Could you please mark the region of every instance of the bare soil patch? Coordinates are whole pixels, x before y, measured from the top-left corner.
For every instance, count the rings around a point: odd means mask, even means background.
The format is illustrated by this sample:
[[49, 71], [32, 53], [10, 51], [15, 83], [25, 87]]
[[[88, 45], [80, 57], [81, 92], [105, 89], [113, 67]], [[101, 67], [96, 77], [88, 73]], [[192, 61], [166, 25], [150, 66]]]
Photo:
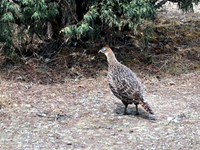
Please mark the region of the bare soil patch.
[[122, 115], [124, 107], [120, 100], [113, 96], [105, 82], [105, 77], [82, 79], [78, 81], [71, 80], [64, 84], [46, 85], [15, 82], [1, 81], [0, 85], [1, 103], [0, 116], [1, 120], [0, 129], [0, 141], [1, 149], [93, 149], [198, 149], [200, 145], [199, 138], [200, 134], [200, 130], [199, 126], [200, 122], [200, 103], [199, 99], [200, 95], [200, 72], [196, 72], [175, 77], [162, 78], [160, 81], [156, 78], [150, 77], [143, 78], [143, 85], [145, 85], [146, 97], [155, 113], [155, 116], [150, 116], [140, 107], [140, 115], [135, 117], [135, 107], [131, 104], [128, 109], [131, 114], [126, 116]]

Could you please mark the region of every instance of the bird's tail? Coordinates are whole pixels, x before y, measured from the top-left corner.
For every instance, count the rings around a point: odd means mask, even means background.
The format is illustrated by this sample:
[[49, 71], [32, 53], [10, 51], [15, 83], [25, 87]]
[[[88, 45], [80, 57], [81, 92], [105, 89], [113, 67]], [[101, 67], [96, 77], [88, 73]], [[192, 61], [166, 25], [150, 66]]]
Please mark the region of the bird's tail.
[[154, 115], [154, 113], [150, 107], [148, 103], [141, 100], [140, 99], [139, 103], [148, 113]]

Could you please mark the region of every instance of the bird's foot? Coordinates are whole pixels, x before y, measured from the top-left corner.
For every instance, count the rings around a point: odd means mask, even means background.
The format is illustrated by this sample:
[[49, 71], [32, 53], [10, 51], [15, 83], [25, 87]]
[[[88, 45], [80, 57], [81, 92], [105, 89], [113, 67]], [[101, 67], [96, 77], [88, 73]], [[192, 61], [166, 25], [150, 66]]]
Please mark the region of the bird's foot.
[[135, 115], [138, 116], [139, 114], [139, 112], [136, 112]]
[[123, 115], [130, 115], [130, 113], [126, 112], [124, 112]]
[[121, 116], [125, 115], [129, 115], [129, 113], [115, 112], [119, 115], [123, 115]]

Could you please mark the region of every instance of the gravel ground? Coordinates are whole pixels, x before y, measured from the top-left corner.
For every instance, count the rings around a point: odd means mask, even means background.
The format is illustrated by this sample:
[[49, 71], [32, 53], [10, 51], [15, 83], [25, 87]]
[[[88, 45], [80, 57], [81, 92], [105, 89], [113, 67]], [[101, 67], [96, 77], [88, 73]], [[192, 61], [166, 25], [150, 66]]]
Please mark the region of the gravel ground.
[[128, 109], [130, 115], [122, 115], [124, 106], [117, 98], [112, 95], [105, 81], [105, 77], [100, 77], [97, 79], [83, 79], [79, 81], [70, 81], [66, 84], [48, 85], [43, 85], [7, 82], [1, 81], [0, 85], [1, 103], [0, 116], [1, 120], [0, 127], [0, 141], [1, 149], [93, 149], [175, 149], [198, 149], [200, 146], [199, 136], [200, 138], [200, 104], [199, 100], [200, 94], [200, 72], [173, 77], [164, 77], [160, 81], [152, 77], [150, 78], [146, 77], [142, 79], [146, 92], [146, 97], [156, 115], [151, 117], [140, 107], [140, 115], [135, 117], [135, 107], [131, 104]]

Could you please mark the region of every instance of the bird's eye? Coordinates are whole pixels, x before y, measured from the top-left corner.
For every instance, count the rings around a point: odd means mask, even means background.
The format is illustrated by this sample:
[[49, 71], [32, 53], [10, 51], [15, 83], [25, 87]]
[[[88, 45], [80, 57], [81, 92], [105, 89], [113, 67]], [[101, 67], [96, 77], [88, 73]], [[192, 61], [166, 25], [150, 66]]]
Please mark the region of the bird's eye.
[[104, 47], [101, 49], [105, 51], [107, 49]]

